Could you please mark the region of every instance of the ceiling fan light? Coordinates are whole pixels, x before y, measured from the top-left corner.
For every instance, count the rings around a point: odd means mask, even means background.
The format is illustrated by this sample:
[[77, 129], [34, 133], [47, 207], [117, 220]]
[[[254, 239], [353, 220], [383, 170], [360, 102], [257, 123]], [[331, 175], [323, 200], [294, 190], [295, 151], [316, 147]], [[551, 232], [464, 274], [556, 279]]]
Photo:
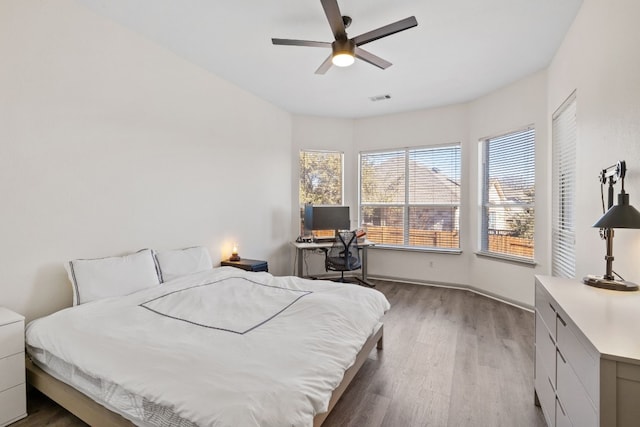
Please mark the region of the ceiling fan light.
[[345, 67], [349, 66], [353, 64], [355, 60], [354, 56], [351, 53], [347, 52], [342, 52], [334, 55], [333, 55], [332, 59], [332, 63], [337, 66], [340, 67]]
[[355, 44], [352, 40], [346, 39], [340, 39], [342, 40], [337, 40], [332, 43], [332, 63], [339, 67], [345, 67], [349, 66], [353, 64], [355, 60]]

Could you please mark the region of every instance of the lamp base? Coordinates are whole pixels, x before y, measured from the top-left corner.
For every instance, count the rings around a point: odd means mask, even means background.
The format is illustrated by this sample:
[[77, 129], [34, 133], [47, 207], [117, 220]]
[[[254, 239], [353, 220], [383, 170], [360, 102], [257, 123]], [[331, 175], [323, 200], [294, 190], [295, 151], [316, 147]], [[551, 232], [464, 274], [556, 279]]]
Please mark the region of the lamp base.
[[634, 291], [638, 290], [638, 285], [634, 283], [625, 281], [607, 279], [602, 276], [588, 275], [583, 278], [583, 283], [590, 286], [612, 290], [623, 291]]

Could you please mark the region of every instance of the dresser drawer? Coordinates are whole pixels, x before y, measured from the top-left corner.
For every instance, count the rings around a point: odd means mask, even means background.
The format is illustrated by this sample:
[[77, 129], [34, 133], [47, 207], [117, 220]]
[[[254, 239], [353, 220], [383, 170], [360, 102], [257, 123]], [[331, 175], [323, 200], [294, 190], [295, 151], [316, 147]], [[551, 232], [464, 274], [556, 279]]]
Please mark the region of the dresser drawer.
[[556, 400], [556, 427], [573, 427], [573, 426], [560, 402], [557, 398]]
[[18, 354], [0, 359], [0, 392], [25, 382], [25, 378], [24, 353], [18, 353]]
[[24, 322], [22, 321], [2, 325], [0, 328], [0, 358], [24, 352]]
[[535, 376], [534, 383], [539, 402], [548, 427], [555, 427], [555, 405], [556, 395], [552, 384], [544, 365], [542, 364], [538, 349], [536, 349], [535, 368]]
[[536, 354], [536, 364], [539, 359], [544, 366], [546, 372], [554, 387], [556, 383], [556, 345], [552, 338], [550, 333], [541, 319], [539, 313], [536, 313], [535, 318], [535, 332], [536, 336], [535, 340]]
[[4, 426], [11, 422], [15, 421], [26, 416], [26, 386], [24, 383], [4, 391], [0, 392], [0, 426]]
[[582, 384], [595, 408], [599, 409], [599, 357], [595, 350], [588, 344], [582, 336], [575, 328], [573, 324], [565, 321], [566, 316], [562, 312], [558, 312], [557, 333], [557, 344], [558, 348], [562, 354], [569, 363]]
[[556, 339], [556, 310], [555, 304], [541, 285], [536, 282], [535, 291], [535, 308], [546, 325], [554, 340]]
[[585, 389], [573, 370], [567, 358], [558, 349], [557, 354], [557, 397], [566, 415], [573, 425], [583, 427], [597, 427], [599, 423], [598, 415]]

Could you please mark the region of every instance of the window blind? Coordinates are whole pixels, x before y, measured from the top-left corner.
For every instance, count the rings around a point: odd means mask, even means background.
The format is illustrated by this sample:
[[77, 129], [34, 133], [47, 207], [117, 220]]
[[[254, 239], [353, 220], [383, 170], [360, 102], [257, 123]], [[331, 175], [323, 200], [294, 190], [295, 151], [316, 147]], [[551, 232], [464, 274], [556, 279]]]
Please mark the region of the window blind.
[[460, 168], [460, 144], [433, 147], [415, 148], [382, 152], [360, 153], [360, 222], [362, 227], [366, 228], [368, 238], [378, 244], [385, 245], [433, 248], [459, 248]]
[[575, 278], [575, 226], [576, 144], [577, 137], [576, 128], [576, 97], [574, 93], [563, 103], [553, 116], [552, 121], [552, 166], [553, 170], [552, 197], [552, 276]]
[[517, 257], [533, 260], [534, 255], [535, 203], [535, 129], [528, 128], [510, 134], [487, 139], [481, 142], [483, 164], [481, 180], [482, 184], [482, 207], [481, 252]]

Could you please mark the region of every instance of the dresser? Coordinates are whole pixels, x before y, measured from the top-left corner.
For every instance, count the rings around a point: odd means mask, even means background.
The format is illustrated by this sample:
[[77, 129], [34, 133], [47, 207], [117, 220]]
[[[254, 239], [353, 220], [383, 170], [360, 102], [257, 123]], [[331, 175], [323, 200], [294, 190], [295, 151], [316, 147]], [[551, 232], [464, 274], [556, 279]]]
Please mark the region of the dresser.
[[5, 426], [26, 416], [26, 395], [24, 341], [24, 317], [0, 306], [0, 426]]
[[640, 425], [640, 292], [625, 292], [605, 290], [587, 286], [576, 280], [544, 276], [535, 276], [535, 400], [540, 406], [549, 427], [559, 427], [636, 427]]

